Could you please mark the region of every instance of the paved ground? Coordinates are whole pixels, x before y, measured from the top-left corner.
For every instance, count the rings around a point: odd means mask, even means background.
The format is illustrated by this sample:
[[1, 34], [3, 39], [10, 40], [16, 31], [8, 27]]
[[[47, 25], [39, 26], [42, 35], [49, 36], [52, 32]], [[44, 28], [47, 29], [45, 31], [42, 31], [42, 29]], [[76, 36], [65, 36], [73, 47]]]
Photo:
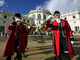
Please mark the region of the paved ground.
[[[53, 51], [52, 47], [52, 43], [51, 42], [45, 43], [38, 43], [29, 41], [28, 46], [28, 50], [27, 48], [25, 53], [26, 57], [21, 59], [26, 60], [54, 60], [54, 56], [56, 56], [52, 54], [52, 49]], [[80, 41], [75, 41], [75, 44], [73, 45], [75, 53], [75, 57], [71, 60], [80, 60]], [[1, 38], [0, 41], [0, 60], [5, 60], [5, 58], [2, 58], [3, 51], [6, 43], [6, 38], [4, 39], [5, 38]], [[15, 55], [15, 53], [13, 57], [12, 55], [12, 60], [13, 60], [13, 59]], [[79, 39], [78, 38], [78, 40], [79, 40]], [[4, 40], [4, 41], [3, 42], [3, 40]]]

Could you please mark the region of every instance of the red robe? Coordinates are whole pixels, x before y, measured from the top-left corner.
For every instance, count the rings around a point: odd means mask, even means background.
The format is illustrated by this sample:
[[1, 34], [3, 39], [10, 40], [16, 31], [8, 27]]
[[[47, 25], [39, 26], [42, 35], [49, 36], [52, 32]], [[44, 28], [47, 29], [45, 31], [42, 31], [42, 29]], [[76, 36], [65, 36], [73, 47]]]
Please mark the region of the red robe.
[[[54, 21], [49, 24], [50, 23], [46, 24], [47, 27], [51, 27], [51, 28], [53, 31], [53, 54], [55, 54], [55, 53], [59, 56], [60, 51], [59, 53], [60, 45], [59, 47], [60, 43], [59, 41], [60, 39], [60, 33], [59, 35], [60, 32], [58, 28], [58, 24], [56, 20]], [[72, 58], [74, 56], [74, 52], [70, 41], [70, 37], [74, 37], [73, 36], [70, 26], [67, 21], [68, 20], [62, 20], [63, 30], [64, 28], [66, 39], [67, 45], [69, 53], [70, 58]], [[55, 50], [55, 48], [56, 48], [56, 49]]]
[[[16, 28], [18, 27], [17, 24], [13, 26], [9, 25], [12, 23], [11, 21], [7, 27], [8, 30], [11, 30], [10, 34], [7, 40], [5, 48], [3, 53], [3, 57], [8, 56], [14, 55], [15, 46], [16, 34]], [[26, 40], [29, 33], [28, 32], [26, 29], [26, 28], [21, 22], [20, 24], [20, 33], [19, 37], [20, 35], [19, 40], [19, 53], [21, 53], [25, 52], [25, 47], [26, 43], [24, 43], [28, 40]]]

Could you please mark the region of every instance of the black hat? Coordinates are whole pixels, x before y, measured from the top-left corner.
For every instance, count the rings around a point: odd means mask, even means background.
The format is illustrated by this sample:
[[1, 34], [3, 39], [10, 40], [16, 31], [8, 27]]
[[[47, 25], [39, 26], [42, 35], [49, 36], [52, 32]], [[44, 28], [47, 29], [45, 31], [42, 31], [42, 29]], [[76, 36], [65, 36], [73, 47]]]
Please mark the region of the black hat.
[[19, 18], [21, 18], [21, 14], [20, 13], [16, 13], [15, 16]]
[[54, 14], [57, 14], [55, 13], [60, 14], [60, 12], [59, 11], [55, 11]]

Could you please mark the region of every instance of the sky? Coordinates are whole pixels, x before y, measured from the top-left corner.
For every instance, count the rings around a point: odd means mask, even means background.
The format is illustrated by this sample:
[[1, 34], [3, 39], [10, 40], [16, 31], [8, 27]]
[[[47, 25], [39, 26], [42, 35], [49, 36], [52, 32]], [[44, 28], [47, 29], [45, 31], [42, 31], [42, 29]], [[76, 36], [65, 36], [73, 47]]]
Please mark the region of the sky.
[[71, 11], [75, 11], [75, 10], [77, 7], [80, 12], [80, 0], [0, 0], [0, 11], [2, 8], [6, 11], [8, 11], [12, 12], [12, 10], [15, 14], [17, 12], [25, 15], [26, 14], [27, 14], [31, 11], [29, 10], [34, 10], [38, 7], [40, 7], [46, 10], [48, 10], [52, 13], [56, 10], [60, 11], [62, 13], [70, 12]]

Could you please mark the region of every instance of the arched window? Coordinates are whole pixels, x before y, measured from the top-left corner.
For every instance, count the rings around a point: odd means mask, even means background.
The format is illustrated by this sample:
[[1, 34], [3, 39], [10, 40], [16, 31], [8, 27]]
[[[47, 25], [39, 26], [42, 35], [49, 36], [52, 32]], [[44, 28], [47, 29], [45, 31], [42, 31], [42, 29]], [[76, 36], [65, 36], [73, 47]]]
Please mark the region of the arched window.
[[40, 31], [40, 27], [38, 25], [38, 31]]
[[35, 21], [33, 21], [33, 24], [35, 24]]
[[39, 21], [39, 25], [41, 22], [42, 21]]
[[37, 16], [33, 15], [33, 19], [36, 19], [36, 17]]
[[44, 15], [44, 19], [46, 20], [46, 15]]
[[41, 15], [39, 13], [38, 18], [39, 19], [41, 19]]

